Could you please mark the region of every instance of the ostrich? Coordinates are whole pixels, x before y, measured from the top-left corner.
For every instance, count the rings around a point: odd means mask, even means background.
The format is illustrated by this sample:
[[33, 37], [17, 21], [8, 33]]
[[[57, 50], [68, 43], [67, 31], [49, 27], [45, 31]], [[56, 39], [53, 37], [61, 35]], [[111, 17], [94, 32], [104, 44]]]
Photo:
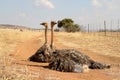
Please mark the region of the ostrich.
[[41, 62], [48, 62], [50, 57], [51, 49], [51, 48], [47, 41], [47, 35], [48, 27], [48, 23], [46, 22], [39, 24], [42, 25], [45, 27], [45, 42], [42, 47], [39, 48], [36, 53], [29, 58], [30, 61]]
[[[110, 66], [105, 64], [100, 63], [93, 60], [88, 56], [74, 49], [63, 49], [61, 50], [55, 49], [55, 51], [53, 51], [50, 57], [49, 68], [50, 69], [59, 71], [68, 72], [81, 72], [88, 71], [90, 69], [99, 69], [110, 68]], [[54, 30], [54, 26], [51, 26], [51, 49], [53, 46]], [[57, 24], [55, 22], [51, 22], [51, 24], [55, 24], [53, 23]]]

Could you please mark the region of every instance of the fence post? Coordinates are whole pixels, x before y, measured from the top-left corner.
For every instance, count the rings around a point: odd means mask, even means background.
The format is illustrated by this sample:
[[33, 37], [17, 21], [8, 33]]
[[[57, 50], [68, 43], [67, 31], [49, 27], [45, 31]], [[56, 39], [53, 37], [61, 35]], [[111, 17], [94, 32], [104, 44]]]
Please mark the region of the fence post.
[[112, 34], [113, 30], [112, 32], [113, 21], [111, 19], [111, 37], [112, 35]]
[[104, 21], [104, 25], [105, 35], [106, 37], [106, 21]]
[[88, 34], [89, 32], [89, 23], [88, 25]]
[[119, 36], [119, 18], [118, 21], [118, 26], [117, 37]]

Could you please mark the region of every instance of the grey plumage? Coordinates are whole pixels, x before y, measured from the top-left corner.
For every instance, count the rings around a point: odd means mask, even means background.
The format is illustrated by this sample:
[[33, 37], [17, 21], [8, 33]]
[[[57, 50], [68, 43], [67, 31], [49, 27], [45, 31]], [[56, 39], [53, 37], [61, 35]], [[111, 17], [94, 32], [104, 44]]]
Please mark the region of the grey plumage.
[[67, 72], [74, 72], [75, 69], [76, 71], [76, 67], [74, 66], [79, 65], [80, 65], [80, 69], [84, 69], [82, 67], [85, 65], [89, 66], [88, 67], [88, 68], [93, 69], [99, 69], [110, 68], [110, 66], [105, 64], [100, 63], [93, 60], [88, 56], [76, 50], [72, 49], [64, 49], [62, 50], [57, 50], [52, 54], [49, 64], [49, 68], [55, 70]]

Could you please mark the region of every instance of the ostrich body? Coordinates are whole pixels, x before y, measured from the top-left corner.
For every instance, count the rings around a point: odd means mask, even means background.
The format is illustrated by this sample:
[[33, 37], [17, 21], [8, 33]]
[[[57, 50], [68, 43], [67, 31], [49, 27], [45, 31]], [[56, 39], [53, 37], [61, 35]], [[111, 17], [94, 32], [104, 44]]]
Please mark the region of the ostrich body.
[[99, 69], [110, 68], [110, 66], [105, 64], [100, 63], [93, 60], [88, 56], [74, 49], [63, 49], [61, 50], [57, 50], [54, 52], [53, 53], [50, 60], [49, 64], [49, 68], [53, 70], [61, 71], [66, 72], [82, 72], [86, 71], [90, 69]]

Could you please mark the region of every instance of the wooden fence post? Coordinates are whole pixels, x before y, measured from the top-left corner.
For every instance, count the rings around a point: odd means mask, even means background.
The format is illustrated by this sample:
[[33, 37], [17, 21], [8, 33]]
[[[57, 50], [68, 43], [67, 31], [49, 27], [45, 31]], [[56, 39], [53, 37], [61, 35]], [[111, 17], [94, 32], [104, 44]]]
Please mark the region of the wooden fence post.
[[89, 32], [89, 23], [88, 25], [88, 34]]
[[106, 21], [104, 21], [104, 25], [105, 35], [106, 37]]

